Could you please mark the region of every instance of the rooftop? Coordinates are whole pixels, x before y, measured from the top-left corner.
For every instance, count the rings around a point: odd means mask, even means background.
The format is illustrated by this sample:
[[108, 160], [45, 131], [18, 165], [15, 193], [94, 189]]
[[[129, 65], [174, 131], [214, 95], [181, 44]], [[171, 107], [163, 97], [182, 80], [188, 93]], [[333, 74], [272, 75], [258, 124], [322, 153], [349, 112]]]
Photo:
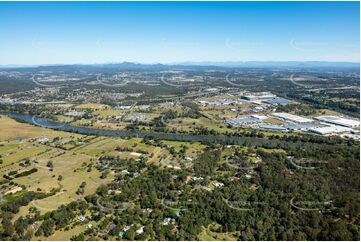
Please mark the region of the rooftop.
[[314, 120], [310, 119], [295, 115], [286, 113], [273, 113], [272, 115], [276, 117], [281, 118], [287, 120], [288, 120], [299, 123], [314, 122], [312, 121]]
[[278, 104], [282, 105], [290, 103], [290, 101], [285, 99], [271, 99], [269, 100], [263, 100], [262, 102], [267, 104], [276, 105], [280, 105]]
[[356, 127], [360, 126], [360, 121], [355, 120], [351, 119], [349, 119], [337, 116], [318, 116], [320, 117], [315, 117], [315, 119], [326, 122], [343, 126], [348, 127]]
[[347, 132], [351, 131], [351, 129], [346, 127], [340, 126], [330, 126], [326, 127], [322, 127], [314, 128], [310, 128], [309, 131], [315, 133], [324, 135], [327, 134], [338, 133]]

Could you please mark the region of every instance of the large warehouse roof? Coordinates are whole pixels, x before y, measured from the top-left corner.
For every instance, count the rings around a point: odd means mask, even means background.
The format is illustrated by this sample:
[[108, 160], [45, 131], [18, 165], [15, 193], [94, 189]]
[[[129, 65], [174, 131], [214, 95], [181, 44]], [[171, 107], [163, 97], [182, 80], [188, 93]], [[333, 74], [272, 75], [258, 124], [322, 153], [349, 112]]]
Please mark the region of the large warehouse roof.
[[225, 121], [226, 123], [233, 126], [237, 126], [250, 123], [256, 123], [262, 121], [261, 119], [254, 117], [243, 117], [245, 118], [240, 118], [230, 119]]
[[318, 116], [320, 117], [316, 117], [315, 119], [329, 123], [335, 124], [347, 127], [356, 127], [360, 126], [360, 122], [356, 120], [343, 118], [344, 117], [332, 116]]
[[263, 100], [262, 102], [266, 104], [277, 105], [281, 105], [288, 104], [289, 102], [288, 100], [284, 99], [272, 99], [268, 100]]
[[286, 113], [273, 113], [272, 115], [276, 117], [291, 121], [299, 123], [313, 122], [313, 120], [311, 119], [306, 118], [299, 116]]
[[346, 127], [340, 126], [330, 126], [326, 127], [322, 127], [314, 128], [310, 128], [309, 131], [315, 133], [323, 135], [335, 133], [339, 133], [346, 132], [350, 131], [351, 129]]

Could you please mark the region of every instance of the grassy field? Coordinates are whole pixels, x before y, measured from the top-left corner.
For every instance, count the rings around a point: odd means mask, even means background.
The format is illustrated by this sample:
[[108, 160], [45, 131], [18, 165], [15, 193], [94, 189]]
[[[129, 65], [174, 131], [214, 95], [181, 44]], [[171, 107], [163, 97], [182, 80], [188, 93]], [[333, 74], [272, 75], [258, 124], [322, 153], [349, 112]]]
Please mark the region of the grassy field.
[[180, 152], [178, 151], [180, 150], [182, 145], [187, 147], [186, 154], [186, 156], [193, 157], [191, 158], [196, 158], [197, 156], [206, 146], [198, 142], [188, 142], [170, 141], [162, 141], [163, 144], [165, 144], [173, 146], [176, 152]]
[[[320, 115], [340, 115], [340, 113], [332, 110], [326, 109], [318, 109], [317, 112], [317, 116]], [[316, 115], [311, 115], [314, 116]]]
[[56, 241], [69, 241], [71, 237], [77, 235], [82, 232], [86, 230], [89, 223], [85, 224], [79, 225], [73, 228], [66, 231], [64, 230], [59, 230], [55, 231], [55, 233], [49, 237], [40, 237], [35, 239], [39, 240]]
[[235, 233], [219, 233], [213, 232], [208, 228], [210, 227], [206, 228], [202, 227], [202, 231], [201, 232], [198, 236], [199, 240], [204, 241], [236, 241], [237, 239], [237, 237], [235, 237]]
[[0, 142], [2, 141], [17, 140], [17, 138], [21, 138], [21, 140], [25, 139], [34, 138], [38, 138], [42, 136], [45, 136], [49, 138], [62, 137], [66, 137], [70, 136], [81, 137], [81, 135], [64, 132], [60, 131], [56, 131], [23, 123], [18, 122], [6, 116], [0, 115]]
[[215, 119], [216, 120], [220, 121], [224, 119], [227, 119], [236, 118], [237, 114], [237, 112], [234, 112], [229, 109], [208, 109], [204, 111], [201, 112], [211, 118]]
[[[39, 148], [31, 157], [37, 162], [32, 162], [28, 169], [35, 167], [39, 170], [29, 176], [19, 177], [14, 180], [19, 184], [25, 186], [27, 191], [36, 191], [49, 192], [53, 189], [61, 189], [55, 195], [39, 200], [32, 201], [29, 205], [22, 207], [14, 220], [21, 216], [28, 214], [29, 208], [34, 207], [38, 209], [42, 214], [55, 209], [62, 205], [81, 198], [86, 195], [94, 193], [99, 185], [108, 182], [110, 178], [104, 179], [100, 179], [100, 172], [93, 168], [89, 173], [87, 170], [87, 165], [95, 162], [97, 156], [106, 155], [113, 155], [128, 158], [136, 158], [143, 154], [136, 151], [145, 151], [154, 155], [148, 161], [163, 166], [173, 167], [175, 169], [180, 169], [178, 162], [166, 149], [147, 144], [142, 143], [142, 139], [136, 138], [126, 140], [122, 139], [103, 137], [98, 137], [93, 139], [89, 139], [89, 142], [72, 150], [65, 150], [38, 144]], [[174, 146], [178, 152], [182, 144], [187, 147], [186, 155], [194, 158], [205, 147], [199, 143], [179, 142], [174, 142], [168, 141], [163, 144]], [[86, 183], [84, 195], [77, 195], [76, 192], [82, 182]], [[130, 148], [132, 151], [114, 151], [117, 146]], [[47, 165], [50, 159], [54, 165], [52, 171]], [[60, 233], [55, 235], [62, 239], [64, 234]], [[16, 165], [13, 169], [19, 169]], [[27, 156], [30, 152], [25, 152]], [[63, 178], [59, 180], [59, 175]], [[18, 158], [22, 158], [24, 155]]]
[[62, 122], [69, 123], [67, 122], [72, 122], [74, 119], [75, 118], [63, 115], [56, 115], [55, 118], [57, 121]]
[[103, 117], [113, 116], [117, 116], [122, 115], [120, 114], [127, 112], [123, 110], [108, 109], [106, 110], [98, 110], [93, 112], [94, 115], [97, 115]]
[[26, 143], [22, 144], [9, 144], [16, 147], [1, 154], [3, 162], [0, 166], [0, 174], [4, 174], [11, 171], [15, 169], [20, 169], [20, 168], [17, 163], [18, 163], [26, 158], [32, 159], [32, 158], [36, 157], [36, 155], [40, 154], [46, 151], [47, 149], [45, 146], [28, 144], [29, 143]]
[[207, 119], [203, 117], [197, 119], [187, 118], [178, 118], [170, 120], [167, 124], [167, 127], [171, 129], [175, 129], [181, 131], [191, 131], [195, 129], [193, 128], [200, 127], [198, 128], [204, 127], [208, 128], [210, 130], [212, 129], [216, 131], [221, 132], [231, 131], [233, 130], [228, 128], [221, 122], [215, 121]]
[[[21, 177], [16, 179], [16, 182], [26, 186], [27, 190], [32, 191], [38, 191], [49, 192], [53, 189], [60, 188], [60, 192], [59, 192], [53, 196], [31, 202], [28, 206], [22, 207], [17, 216], [26, 215], [29, 208], [31, 207], [35, 207], [42, 213], [48, 212], [57, 208], [63, 204], [69, 203], [82, 197], [81, 195], [77, 195], [76, 192], [82, 182], [86, 182], [86, 184], [83, 195], [93, 194], [99, 185], [108, 181], [107, 179], [101, 180], [100, 177], [100, 172], [93, 168], [91, 172], [88, 172], [83, 164], [89, 164], [92, 157], [83, 154], [79, 154], [67, 151], [67, 152], [57, 153], [49, 152], [37, 158], [38, 163], [32, 165], [38, 169], [38, 172], [34, 173], [30, 176]], [[51, 159], [53, 161], [54, 167], [52, 171], [46, 166], [47, 162]], [[61, 176], [62, 180], [58, 180], [59, 176]]]
[[112, 108], [108, 105], [93, 103], [86, 103], [78, 105], [74, 108], [77, 109], [85, 109], [100, 110], [108, 109]]
[[1, 144], [4, 146], [0, 146], [0, 154], [2, 154], [8, 151], [16, 148], [19, 147], [19, 144]]
[[263, 121], [274, 125], [281, 125], [285, 123], [281, 120], [274, 118], [268, 118]]
[[98, 137], [88, 144], [86, 144], [75, 149], [74, 148], [74, 152], [86, 154], [92, 156], [111, 155], [115, 155], [115, 156], [123, 154], [127, 154], [132, 155], [131, 152], [123, 152], [115, 151], [116, 147], [122, 148], [126, 147], [130, 149], [134, 152], [143, 151], [151, 153], [155, 147], [150, 145], [147, 145], [141, 142], [142, 139], [138, 138], [134, 138], [127, 140], [126, 139]]
[[90, 126], [96, 128], [112, 130], [116, 130], [123, 129], [130, 123], [118, 121], [116, 122], [108, 122], [107, 120], [103, 120], [91, 121], [86, 119], [82, 119], [71, 123], [69, 124], [76, 126]]
[[[78, 199], [89, 194], [93, 194], [100, 184], [108, 182], [108, 179], [100, 179], [100, 172], [94, 168], [88, 172], [86, 166], [87, 164], [94, 163], [94, 155], [99, 152], [94, 147], [90, 148], [87, 153], [78, 152], [57, 148], [51, 142], [53, 138], [58, 137], [62, 140], [71, 141], [78, 141], [80, 140], [91, 143], [93, 139], [89, 139], [84, 136], [65, 132], [55, 131], [27, 124], [17, 122], [1, 115], [0, 120], [0, 145], [0, 154], [4, 162], [0, 166], [0, 175], [8, 174], [11, 171], [15, 171], [20, 172], [37, 167], [37, 171], [27, 176], [18, 177], [12, 180], [29, 191], [36, 191], [49, 192], [53, 189], [60, 189], [60, 191], [54, 195], [44, 199], [32, 201], [29, 205], [22, 207], [19, 212], [14, 218], [14, 220], [20, 216], [28, 214], [29, 207], [36, 207], [42, 214], [55, 209], [62, 205]], [[83, 180], [86, 184], [83, 195], [77, 195], [76, 192]], [[38, 143], [38, 137], [47, 136], [50, 143], [42, 144]], [[29, 166], [24, 167], [19, 165], [25, 158], [30, 160]], [[11, 186], [6, 185], [1, 188], [4, 194]], [[25, 138], [21, 142], [13, 138], [17, 136], [22, 136]], [[51, 159], [53, 166], [52, 171], [47, 165]], [[112, 140], [108, 139], [107, 143], [111, 144]], [[112, 144], [111, 148], [115, 147]]]

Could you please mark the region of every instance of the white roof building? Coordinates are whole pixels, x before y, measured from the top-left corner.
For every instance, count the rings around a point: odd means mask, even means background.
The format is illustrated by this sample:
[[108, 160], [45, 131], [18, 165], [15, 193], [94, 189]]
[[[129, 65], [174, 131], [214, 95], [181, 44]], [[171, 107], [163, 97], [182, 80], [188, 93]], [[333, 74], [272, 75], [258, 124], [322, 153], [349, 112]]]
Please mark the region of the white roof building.
[[217, 188], [222, 187], [225, 185], [222, 183], [217, 181], [213, 181], [212, 184]]
[[126, 174], [130, 174], [130, 172], [129, 171], [125, 169], [126, 170], [122, 170], [121, 173]]
[[256, 118], [260, 120], [264, 120], [268, 118], [267, 116], [263, 115], [252, 115], [250, 116]]
[[144, 232], [144, 226], [141, 227], [137, 230], [136, 231], [137, 234], [143, 234]]
[[247, 93], [241, 96], [242, 99], [250, 100], [251, 101], [267, 99], [272, 99], [277, 97], [277, 96], [269, 92], [257, 92], [255, 93]]
[[78, 111], [72, 110], [68, 112], [63, 115], [75, 117], [80, 117], [84, 115], [86, 113], [83, 111]]
[[315, 117], [315, 119], [325, 122], [334, 124], [339, 125], [346, 127], [354, 128], [355, 127], [359, 127], [360, 125], [360, 121], [336, 116], [318, 116], [320, 117]]
[[132, 106], [116, 106], [115, 109], [120, 110], [127, 110], [131, 109]]
[[194, 160], [190, 157], [186, 157], [184, 158], [188, 161], [192, 161]]
[[330, 126], [326, 127], [322, 127], [310, 128], [309, 129], [310, 132], [315, 133], [322, 135], [336, 134], [337, 133], [350, 132], [351, 130], [351, 129], [346, 127], [340, 126]]
[[302, 123], [313, 122], [313, 120], [311, 119], [306, 118], [299, 116], [286, 113], [273, 113], [272, 116], [276, 116], [275, 117], [290, 121], [298, 123]]
[[175, 220], [171, 218], [168, 217], [163, 220], [163, 225], [165, 226], [169, 225], [169, 224], [174, 222]]
[[81, 222], [84, 222], [86, 220], [85, 216], [81, 215], [79, 218], [80, 223]]
[[124, 227], [123, 231], [125, 232], [129, 230], [130, 228], [134, 226], [134, 224], [130, 224], [132, 225], [126, 226]]
[[38, 138], [38, 142], [41, 143], [45, 143], [49, 141], [49, 138], [45, 136], [40, 136], [42, 137]]

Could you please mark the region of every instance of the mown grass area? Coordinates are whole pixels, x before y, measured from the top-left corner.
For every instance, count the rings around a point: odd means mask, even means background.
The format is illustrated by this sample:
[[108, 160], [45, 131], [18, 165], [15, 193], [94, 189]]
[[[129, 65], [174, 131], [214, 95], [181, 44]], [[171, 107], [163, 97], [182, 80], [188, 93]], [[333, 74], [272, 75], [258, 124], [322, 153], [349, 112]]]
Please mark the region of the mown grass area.
[[[5, 145], [0, 147], [0, 153], [4, 162], [0, 166], [0, 175], [8, 174], [11, 171], [21, 171], [35, 168], [38, 170], [30, 175], [14, 178], [12, 181], [24, 187], [26, 191], [49, 192], [54, 189], [61, 189], [55, 195], [42, 199], [33, 201], [29, 204], [21, 208], [14, 218], [14, 220], [23, 215], [27, 215], [30, 207], [36, 207], [42, 214], [56, 209], [63, 204], [67, 204], [86, 195], [93, 194], [101, 183], [107, 183], [109, 179], [101, 179], [99, 171], [94, 167], [89, 171], [87, 165], [94, 162], [94, 152], [92, 153], [90, 148], [88, 153], [75, 152], [72, 150], [66, 150], [53, 147], [47, 144], [39, 144], [37, 139], [42, 136], [48, 136], [50, 141], [55, 137], [66, 138], [72, 137], [76, 139], [81, 138], [86, 138], [86, 136], [51, 130], [18, 122], [7, 117], [1, 116], [0, 121], [0, 131], [1, 135], [0, 139], [6, 140], [1, 143]], [[84, 194], [77, 195], [76, 193], [82, 181], [86, 183], [84, 190]], [[20, 191], [13, 195], [9, 195], [4, 198], [5, 200], [14, 199], [20, 196], [25, 191]], [[20, 142], [12, 139], [15, 136], [25, 134], [27, 138]], [[25, 167], [18, 165], [27, 158], [31, 162]], [[48, 163], [51, 159], [53, 168], [48, 167]], [[89, 137], [88, 142], [93, 142], [92, 136]], [[113, 143], [111, 139], [106, 138], [109, 143]]]
[[32, 138], [38, 138], [42, 136], [46, 136], [50, 139], [57, 137], [66, 137], [71, 136], [78, 137], [82, 137], [82, 135], [65, 132], [53, 130], [36, 126], [29, 124], [18, 122], [6, 116], [0, 115], [0, 141], [10, 141], [18, 139], [16, 138], [21, 138], [21, 140]]
[[1, 202], [9, 202], [17, 200], [23, 196], [26, 192], [27, 191], [22, 190], [24, 191], [17, 192], [17, 193], [5, 196], [4, 197], [2, 201], [0, 201]]
[[93, 115], [98, 115], [103, 117], [114, 116], [118, 116], [127, 112], [126, 110], [121, 110], [109, 109], [107, 110], [98, 110], [93, 112]]
[[10, 150], [12, 151], [6, 154], [3, 154], [3, 164], [0, 165], [0, 169], [5, 166], [13, 164], [18, 162], [26, 158], [31, 158], [37, 155], [38, 154], [45, 152], [47, 149], [47, 147], [41, 145], [29, 144], [28, 143], [24, 144], [18, 145], [16, 149]]
[[[339, 112], [327, 109], [319, 109], [315, 111], [317, 112], [317, 116], [320, 115], [340, 115], [340, 113]], [[316, 115], [312, 115], [310, 116], [314, 116]]]
[[228, 233], [212, 232], [210, 229], [211, 224], [208, 228], [202, 227], [202, 230], [198, 236], [198, 239], [201, 241], [236, 241], [238, 237], [234, 236], [238, 233], [237, 232], [233, 233]]
[[95, 225], [97, 223], [93, 223], [89, 222], [87, 223], [81, 224], [77, 226], [66, 231], [67, 230], [58, 230], [53, 234], [49, 237], [37, 237], [34, 239], [38, 240], [57, 241], [69, 241], [71, 238], [72, 237], [79, 234], [84, 231], [87, 230], [89, 224]]
[[284, 122], [278, 119], [274, 118], [268, 118], [264, 120], [264, 122], [269, 123], [275, 125], [280, 125], [284, 124]]
[[[27, 214], [30, 207], [35, 207], [42, 213], [54, 210], [63, 204], [67, 204], [84, 196], [94, 193], [99, 185], [103, 183], [107, 183], [109, 179], [100, 179], [100, 172], [93, 168], [89, 172], [86, 166], [89, 164], [92, 157], [86, 155], [67, 152], [55, 157], [49, 153], [50, 154], [37, 158], [38, 163], [31, 165], [38, 169], [38, 172], [34, 173], [30, 176], [21, 177], [14, 180], [18, 183], [26, 186], [27, 190], [32, 191], [37, 191], [48, 192], [54, 189], [60, 188], [60, 190], [57, 194], [47, 198], [31, 202], [28, 206], [22, 207], [16, 217]], [[82, 182], [86, 183], [84, 194], [81, 195], [75, 194]], [[51, 156], [53, 163], [53, 170], [51, 170], [47, 167], [47, 163]], [[62, 179], [58, 179], [61, 175]]]
[[282, 149], [278, 149], [274, 148], [274, 149], [269, 148], [269, 149], [262, 148], [258, 148], [258, 149], [263, 151], [264, 152], [271, 153], [275, 154], [274, 153], [286, 154], [287, 153], [286, 151]]
[[88, 109], [97, 110], [110, 109], [112, 108], [108, 105], [93, 103], [86, 103], [82, 104], [75, 106], [75, 109]]
[[229, 109], [208, 109], [204, 111], [202, 111], [202, 113], [211, 118], [216, 120], [220, 121], [224, 119], [227, 119], [234, 118], [237, 116], [237, 112], [232, 111]]
[[86, 144], [75, 149], [74, 150], [75, 152], [84, 154], [92, 156], [99, 156], [107, 153], [114, 150], [117, 145], [116, 142], [111, 142], [113, 141], [109, 138], [99, 137], [95, 139], [90, 142], [92, 143]]
[[50, 104], [44, 105], [48, 108], [53, 109], [53, 108], [60, 109], [66, 109], [71, 108], [76, 105], [69, 103], [65, 103], [63, 104]]
[[128, 140], [126, 139], [114, 138], [106, 137], [99, 137], [91, 141], [91, 143], [78, 147], [72, 151], [85, 154], [92, 156], [111, 155], [119, 155], [126, 152], [120, 152], [115, 150], [117, 147], [122, 148], [128, 148], [130, 151], [126, 153], [128, 153], [135, 152], [142, 151], [150, 153], [154, 150], [155, 146], [145, 144], [141, 142], [143, 140], [140, 138], [133, 138]]
[[16, 144], [12, 143], [10, 144], [0, 144], [0, 155], [18, 147], [19, 147], [19, 144]]
[[114, 130], [119, 130], [123, 129], [128, 125], [131, 123], [118, 121], [116, 122], [109, 122], [105, 120], [92, 121], [87, 119], [82, 119], [70, 123], [70, 125], [77, 126], [81, 126], [97, 128], [101, 129]]
[[171, 129], [175, 129], [179, 131], [192, 131], [196, 128], [207, 128], [208, 130], [212, 130], [212, 129], [218, 132], [223, 132], [232, 131], [232, 129], [228, 128], [221, 122], [219, 122], [207, 119], [207, 118], [202, 117], [197, 119], [187, 118], [179, 118], [173, 119], [167, 122], [167, 127]]
[[174, 148], [176, 152], [179, 152], [182, 146], [186, 146], [186, 151], [185, 155], [188, 157], [195, 158], [199, 155], [198, 154], [202, 152], [206, 146], [198, 142], [189, 142], [171, 141], [162, 141], [163, 144], [171, 145]]
[[187, 148], [187, 149], [191, 148], [192, 149], [199, 150], [205, 147], [204, 145], [198, 142], [191, 142], [173, 141], [164, 140], [160, 142], [167, 145], [172, 145], [170, 146], [174, 147], [174, 148], [176, 152], [179, 152], [182, 146], [188, 147]]

